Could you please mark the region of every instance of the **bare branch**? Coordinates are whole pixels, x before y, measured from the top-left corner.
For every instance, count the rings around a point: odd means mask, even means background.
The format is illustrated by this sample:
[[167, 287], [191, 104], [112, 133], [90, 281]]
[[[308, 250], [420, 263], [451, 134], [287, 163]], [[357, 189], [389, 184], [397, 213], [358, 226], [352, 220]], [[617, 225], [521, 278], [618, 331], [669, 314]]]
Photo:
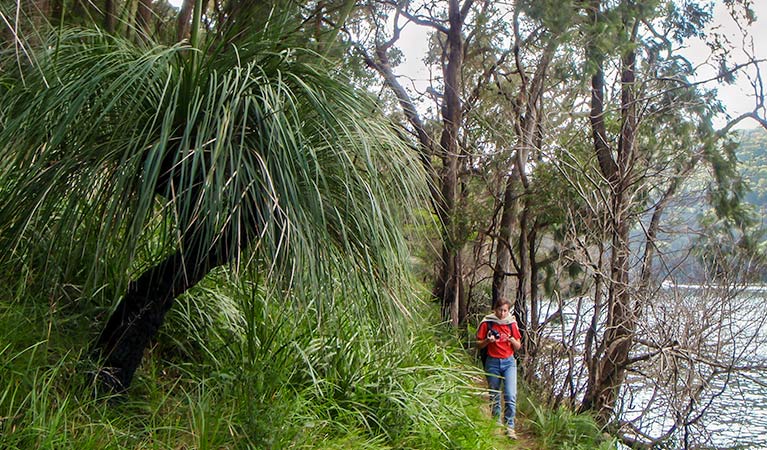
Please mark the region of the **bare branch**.
[[399, 6], [397, 1], [393, 0], [386, 0], [385, 3], [395, 7], [400, 11], [402, 15], [412, 22], [422, 26], [427, 26], [432, 28], [444, 34], [448, 34], [448, 28], [441, 24], [431, 19], [416, 15]]
[[461, 18], [462, 23], [465, 19], [466, 19], [474, 1], [475, 0], [466, 0], [460, 10]]

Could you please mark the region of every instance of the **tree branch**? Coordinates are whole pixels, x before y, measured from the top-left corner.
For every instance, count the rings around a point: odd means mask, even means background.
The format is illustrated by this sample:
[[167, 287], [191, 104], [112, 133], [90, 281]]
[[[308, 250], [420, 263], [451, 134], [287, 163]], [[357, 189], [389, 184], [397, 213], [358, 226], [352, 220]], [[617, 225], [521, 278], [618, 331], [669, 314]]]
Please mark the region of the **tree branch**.
[[474, 0], [466, 0], [460, 10], [461, 18], [462, 23], [466, 18], [473, 4]]
[[[387, 0], [385, 3], [395, 7], [399, 10], [402, 15], [412, 22], [423, 26], [427, 26], [432, 28], [444, 34], [448, 34], [448, 28], [441, 24], [432, 20], [421, 17], [413, 14], [408, 11], [400, 6], [397, 1], [391, 0]], [[406, 5], [406, 3], [402, 5]]]

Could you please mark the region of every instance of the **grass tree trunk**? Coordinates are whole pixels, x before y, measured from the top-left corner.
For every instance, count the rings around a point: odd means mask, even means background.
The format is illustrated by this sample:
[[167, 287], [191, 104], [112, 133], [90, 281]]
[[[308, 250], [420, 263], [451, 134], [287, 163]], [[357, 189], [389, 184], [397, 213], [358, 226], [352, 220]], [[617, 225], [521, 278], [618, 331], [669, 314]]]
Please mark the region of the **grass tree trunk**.
[[108, 33], [114, 33], [116, 30], [116, 0], [105, 0], [104, 7], [104, 27]]
[[[152, 342], [176, 298], [201, 281], [213, 268], [227, 263], [231, 258], [231, 239], [234, 232], [228, 227], [213, 246], [203, 236], [203, 232], [191, 232], [183, 237], [177, 250], [129, 284], [127, 291], [108, 321], [96, 344], [96, 352], [101, 361], [101, 367], [97, 375], [97, 383], [108, 392], [121, 392], [128, 388], [148, 346]], [[197, 31], [202, 13], [201, 0], [193, 0], [192, 46], [199, 45]], [[162, 195], [169, 184], [179, 184], [179, 179], [167, 179], [160, 182], [157, 193]], [[145, 3], [151, 4], [151, 0], [140, 0], [139, 9]], [[165, 173], [170, 173], [170, 167], [166, 167]], [[177, 186], [172, 192], [181, 192]], [[239, 245], [247, 245], [242, 240]], [[241, 235], [238, 239], [247, 239]], [[201, 225], [196, 229], [201, 230]]]
[[[110, 392], [121, 392], [128, 388], [147, 348], [154, 339], [175, 299], [197, 284], [214, 268], [229, 263], [233, 256], [232, 238], [234, 234], [231, 228], [226, 228], [213, 246], [195, 235], [185, 238], [175, 252], [145, 272], [140, 277], [129, 284], [126, 293], [109, 319], [96, 344], [96, 352], [101, 361], [101, 367], [98, 373], [98, 384]], [[245, 233], [238, 235], [238, 246], [247, 246], [248, 239]]]
[[152, 32], [151, 29], [151, 25], [153, 12], [152, 7], [152, 0], [139, 0], [136, 12], [136, 30], [137, 34], [140, 39], [148, 39]]
[[186, 238], [175, 252], [145, 272], [137, 279], [130, 283], [126, 293], [109, 319], [96, 344], [96, 351], [101, 361], [101, 367], [98, 373], [98, 384], [110, 392], [121, 392], [128, 388], [147, 348], [154, 339], [175, 299], [197, 284], [214, 268], [228, 263], [231, 257], [228, 235], [232, 233], [228, 230], [216, 246], [202, 245], [203, 240], [194, 238]]

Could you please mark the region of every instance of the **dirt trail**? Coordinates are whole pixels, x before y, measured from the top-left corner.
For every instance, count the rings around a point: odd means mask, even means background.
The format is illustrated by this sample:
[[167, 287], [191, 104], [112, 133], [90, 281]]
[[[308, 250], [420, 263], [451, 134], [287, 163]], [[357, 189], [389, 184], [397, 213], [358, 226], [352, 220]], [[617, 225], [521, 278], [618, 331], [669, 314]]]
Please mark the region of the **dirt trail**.
[[533, 450], [537, 449], [535, 440], [530, 436], [518, 429], [517, 432], [517, 440], [512, 440], [505, 436], [504, 431], [500, 426], [496, 431], [497, 436], [495, 450]]
[[[538, 449], [535, 438], [524, 431], [524, 425], [516, 429], [517, 439], [513, 440], [506, 436], [504, 428], [499, 426], [495, 430], [496, 436], [494, 450], [533, 450]], [[480, 377], [474, 377], [473, 382], [476, 386], [482, 389], [486, 389], [486, 383], [484, 379]], [[482, 408], [485, 415], [491, 417], [489, 398], [485, 398], [485, 404]], [[518, 413], [515, 420], [518, 424], [524, 424], [527, 420]]]

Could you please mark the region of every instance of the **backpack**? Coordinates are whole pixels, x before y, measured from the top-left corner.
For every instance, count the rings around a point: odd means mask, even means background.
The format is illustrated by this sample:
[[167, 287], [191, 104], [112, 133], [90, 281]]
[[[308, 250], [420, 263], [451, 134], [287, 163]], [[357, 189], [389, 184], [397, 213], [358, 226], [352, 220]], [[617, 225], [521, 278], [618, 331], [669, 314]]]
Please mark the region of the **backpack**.
[[[483, 348], [479, 349], [479, 356], [482, 363], [482, 367], [484, 367], [485, 366], [488, 355], [488, 349], [489, 345]], [[494, 322], [487, 321], [487, 329], [486, 336], [492, 329], [492, 325], [493, 327]]]
[[485, 367], [488, 354], [487, 351], [487, 345], [486, 347], [479, 349], [479, 355], [482, 365], [482, 367]]

